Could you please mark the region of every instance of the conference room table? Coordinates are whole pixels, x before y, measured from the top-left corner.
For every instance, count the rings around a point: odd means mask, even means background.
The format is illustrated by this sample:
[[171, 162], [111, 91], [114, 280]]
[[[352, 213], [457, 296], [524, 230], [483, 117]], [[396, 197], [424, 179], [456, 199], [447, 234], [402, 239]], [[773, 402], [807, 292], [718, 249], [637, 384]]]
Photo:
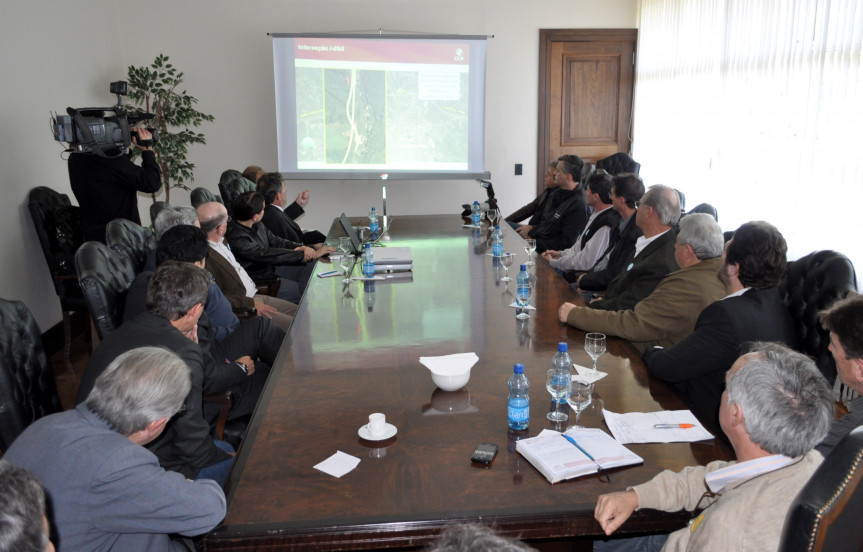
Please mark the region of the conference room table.
[[[274, 366], [226, 484], [228, 511], [224, 522], [206, 537], [206, 550], [290, 550], [419, 549], [429, 544], [451, 523], [481, 522], [542, 550], [587, 550], [602, 531], [592, 516], [597, 496], [640, 483], [662, 471], [734, 457], [719, 438], [695, 443], [633, 444], [628, 447], [645, 460], [643, 464], [610, 470], [610, 484], [593, 475], [551, 484], [514, 449], [517, 441], [546, 429], [564, 430], [568, 423], [556, 424], [545, 417], [552, 403], [545, 386], [546, 372], [561, 340], [568, 343], [574, 363], [589, 367], [592, 362], [583, 349], [584, 333], [557, 321], [558, 305], [576, 296], [570, 285], [534, 253], [536, 264], [529, 268], [533, 288], [529, 320], [517, 320], [514, 307], [517, 271], [527, 257], [521, 236], [507, 227], [503, 247], [517, 256], [509, 272], [512, 282], [502, 282], [503, 268], [491, 254], [491, 231], [465, 227], [466, 219], [453, 215], [394, 217], [381, 244], [411, 248], [413, 263], [412, 275], [387, 281], [342, 283], [342, 277], [312, 278]], [[593, 404], [582, 414], [581, 425], [604, 428], [601, 408], [616, 412], [645, 412], [685, 408], [669, 386], [649, 376], [636, 350], [626, 341], [611, 339], [597, 366], [609, 375], [596, 383]], [[479, 355], [466, 387], [452, 393], [439, 390], [418, 358], [468, 352]], [[507, 383], [515, 363], [523, 363], [530, 383], [530, 421], [528, 429], [517, 433], [507, 425]], [[690, 514], [638, 510], [618, 532], [631, 534], [673, 530], [684, 526]], [[381, 442], [363, 440], [357, 432], [374, 412], [382, 412], [398, 434]], [[313, 467], [339, 451], [360, 459], [355, 469], [337, 478]], [[471, 454], [481, 441], [496, 444], [499, 452], [488, 467], [470, 462]], [[331, 242], [344, 234], [337, 220], [329, 233]], [[336, 264], [319, 262], [315, 274], [338, 268]], [[352, 274], [360, 276], [359, 262]]]

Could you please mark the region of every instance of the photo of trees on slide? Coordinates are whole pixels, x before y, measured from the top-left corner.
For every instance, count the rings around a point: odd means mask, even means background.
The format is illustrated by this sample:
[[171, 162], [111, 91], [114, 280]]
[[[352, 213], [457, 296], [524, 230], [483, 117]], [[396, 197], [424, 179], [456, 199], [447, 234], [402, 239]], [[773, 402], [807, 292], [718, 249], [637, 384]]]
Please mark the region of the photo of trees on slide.
[[368, 167], [385, 166], [409, 170], [420, 165], [468, 165], [468, 76], [466, 72], [398, 71], [296, 67], [298, 164], [309, 168], [338, 165]]

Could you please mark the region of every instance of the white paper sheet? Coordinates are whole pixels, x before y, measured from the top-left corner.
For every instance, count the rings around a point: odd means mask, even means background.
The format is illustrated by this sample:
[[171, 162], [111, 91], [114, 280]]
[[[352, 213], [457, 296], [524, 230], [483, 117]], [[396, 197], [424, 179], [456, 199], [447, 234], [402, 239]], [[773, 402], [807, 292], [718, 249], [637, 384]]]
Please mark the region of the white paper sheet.
[[359, 464], [360, 459], [340, 451], [337, 451], [334, 455], [314, 466], [314, 468], [338, 478], [353, 470]]
[[[625, 444], [636, 443], [656, 443], [691, 442], [712, 439], [713, 435], [706, 430], [689, 410], [661, 411], [644, 413], [638, 412], [619, 414], [603, 409], [603, 413], [606, 423], [614, 437], [621, 443]], [[653, 427], [657, 424], [693, 424], [692, 428], [657, 429]]]

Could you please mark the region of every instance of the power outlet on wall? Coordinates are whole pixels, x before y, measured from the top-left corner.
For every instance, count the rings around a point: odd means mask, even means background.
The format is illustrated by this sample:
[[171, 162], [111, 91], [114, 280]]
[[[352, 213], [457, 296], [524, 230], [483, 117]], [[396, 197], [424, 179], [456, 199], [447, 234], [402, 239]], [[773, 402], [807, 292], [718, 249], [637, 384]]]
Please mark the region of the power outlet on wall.
[[522, 175], [522, 164], [518, 163], [520, 164], [515, 164], [515, 170], [514, 174], [517, 175]]

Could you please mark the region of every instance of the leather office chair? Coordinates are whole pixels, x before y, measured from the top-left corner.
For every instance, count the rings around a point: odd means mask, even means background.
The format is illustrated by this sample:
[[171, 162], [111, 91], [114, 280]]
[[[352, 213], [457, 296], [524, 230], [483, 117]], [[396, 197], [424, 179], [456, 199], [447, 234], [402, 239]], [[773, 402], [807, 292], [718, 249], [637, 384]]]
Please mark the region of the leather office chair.
[[[67, 367], [71, 370], [70, 354], [71, 348], [71, 320], [70, 313], [77, 312], [87, 313], [87, 307], [75, 273], [74, 254], [83, 241], [83, 231], [79, 207], [71, 205], [70, 197], [43, 186], [32, 188], [29, 194], [28, 208], [59, 299], [63, 318], [64, 336], [64, 357]], [[91, 337], [87, 322], [85, 332], [87, 340]]]
[[85, 296], [90, 313], [100, 339], [118, 327], [122, 323], [125, 296], [135, 277], [135, 271], [127, 255], [115, 251], [101, 243], [89, 241], [82, 244], [75, 256], [78, 279]]
[[126, 219], [113, 219], [106, 227], [106, 241], [111, 248], [122, 255], [128, 256], [136, 273], [141, 271], [148, 257], [156, 248], [156, 238], [150, 230]]
[[37, 419], [62, 410], [53, 374], [41, 342], [40, 331], [28, 308], [23, 302], [0, 299], [0, 323], [4, 329], [0, 334], [0, 451], [5, 451], [24, 429]]
[[845, 437], [827, 456], [791, 504], [786, 518], [778, 552], [810, 552], [852, 550], [863, 550], [863, 526], [860, 522], [860, 513], [863, 509], [863, 432], [863, 428], [858, 428]]
[[219, 189], [229, 214], [232, 216], [232, 205], [235, 198], [247, 192], [256, 190], [256, 185], [249, 180], [243, 177], [239, 171], [233, 170], [227, 170], [222, 173], [219, 183]]
[[170, 207], [170, 204], [168, 202], [160, 201], [155, 201], [150, 205], [149, 214], [150, 212], [151, 227], [153, 226], [157, 216], [160, 212], [166, 208]]
[[640, 164], [635, 161], [631, 156], [623, 152], [619, 152], [602, 159], [598, 160], [596, 164], [596, 169], [603, 169], [613, 176], [622, 173], [633, 173], [638, 174], [640, 170]]
[[799, 259], [788, 263], [785, 274], [780, 284], [780, 292], [795, 326], [800, 351], [814, 358], [819, 369], [832, 385], [835, 381], [837, 374], [834, 361], [828, 349], [830, 343], [829, 334], [819, 323], [819, 312], [850, 292], [856, 291], [856, 273], [850, 260], [841, 253], [827, 250], [814, 252]]
[[190, 200], [193, 207], [196, 208], [202, 204], [208, 202], [216, 201], [223, 203], [221, 196], [214, 194], [208, 189], [201, 187], [197, 187], [190, 192]]

